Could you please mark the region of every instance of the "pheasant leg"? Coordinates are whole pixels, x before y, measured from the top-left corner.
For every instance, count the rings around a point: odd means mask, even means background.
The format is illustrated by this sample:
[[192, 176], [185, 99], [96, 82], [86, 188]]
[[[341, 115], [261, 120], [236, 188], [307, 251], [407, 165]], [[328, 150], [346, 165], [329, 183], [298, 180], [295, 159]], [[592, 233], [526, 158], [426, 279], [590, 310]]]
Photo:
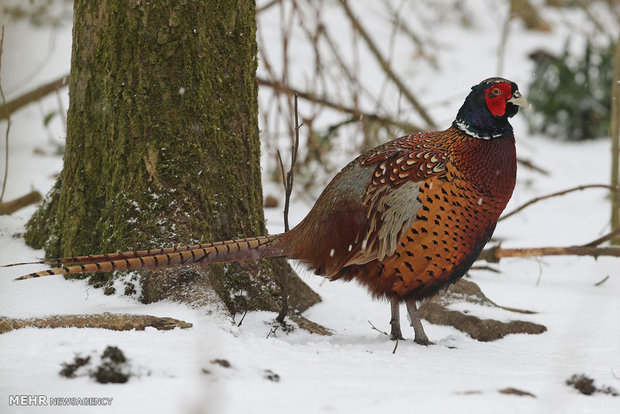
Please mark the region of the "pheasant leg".
[[391, 332], [389, 338], [392, 340], [403, 340], [404, 338], [402, 335], [400, 324], [399, 301], [395, 298], [391, 298], [391, 318], [390, 322], [391, 328]]
[[407, 308], [411, 321], [411, 325], [414, 329], [415, 337], [414, 342], [423, 345], [433, 345], [434, 343], [430, 341], [424, 331], [418, 312], [417, 307], [416, 300], [410, 299], [406, 301]]

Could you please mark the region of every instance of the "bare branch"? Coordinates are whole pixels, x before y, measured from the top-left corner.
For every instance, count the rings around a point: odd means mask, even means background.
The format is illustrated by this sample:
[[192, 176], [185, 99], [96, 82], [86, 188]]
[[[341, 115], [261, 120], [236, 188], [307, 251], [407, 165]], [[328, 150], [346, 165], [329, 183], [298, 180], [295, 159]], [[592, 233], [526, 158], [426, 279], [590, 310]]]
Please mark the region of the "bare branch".
[[270, 8], [275, 5], [280, 1], [278, 0], [273, 0], [268, 3], [260, 7], [258, 7], [256, 8], [256, 12], [257, 14], [262, 12]]
[[517, 158], [517, 163], [522, 166], [528, 168], [532, 170], [540, 173], [544, 175], [550, 175], [550, 172], [536, 165], [530, 160], [521, 158]]
[[191, 328], [192, 324], [184, 321], [168, 317], [157, 317], [149, 315], [137, 315], [104, 313], [91, 315], [84, 314], [72, 315], [59, 315], [33, 319], [14, 319], [6, 317], [0, 317], [0, 334], [27, 327], [46, 328], [64, 328], [68, 327], [87, 328], [97, 328], [121, 331], [134, 330], [143, 330], [147, 327], [153, 327], [159, 330], [170, 330], [176, 328]]
[[516, 257], [520, 258], [546, 256], [591, 256], [595, 258], [602, 256], [620, 257], [620, 247], [613, 246], [607, 247], [568, 246], [564, 247], [545, 247], [523, 248], [504, 248], [496, 247], [483, 250], [478, 259], [494, 263], [503, 258]]
[[357, 118], [362, 118], [377, 122], [382, 124], [395, 126], [407, 132], [419, 132], [425, 130], [420, 127], [409, 123], [398, 121], [391, 118], [369, 113], [337, 103], [331, 101], [326, 98], [320, 97], [308, 92], [301, 91], [277, 81], [265, 79], [258, 77], [258, 85], [270, 87], [276, 91], [284, 93], [291, 96], [296, 95], [300, 98], [311, 102], [316, 103], [341, 112], [350, 114]]
[[25, 207], [38, 202], [42, 200], [41, 194], [37, 191], [33, 191], [25, 195], [14, 200], [6, 202], [0, 202], [0, 215], [9, 215], [18, 210]]
[[11, 123], [10, 115], [6, 107], [6, 100], [4, 92], [2, 85], [1, 75], [2, 61], [4, 38], [4, 24], [1, 28], [0, 47], [0, 96], [2, 100], [4, 111], [0, 111], [0, 112], [4, 114], [7, 121], [7, 125], [5, 135], [5, 167], [3, 179], [2, 184], [2, 188], [0, 192], [0, 202], [2, 201], [5, 191], [7, 182], [8, 174], [9, 150], [9, 135]]
[[419, 55], [428, 61], [434, 69], [440, 69], [436, 59], [427, 53], [427, 46], [434, 48], [438, 47], [432, 38], [426, 39], [421, 39], [413, 30], [405, 20], [400, 17], [404, 14], [400, 10], [395, 8], [390, 2], [386, 2], [386, 6], [391, 15], [392, 22], [401, 31], [409, 37], [414, 44], [418, 47]]
[[537, 197], [529, 201], [508, 213], [502, 216], [498, 221], [500, 221], [512, 216], [535, 203], [555, 197], [562, 196], [572, 192], [579, 191], [592, 188], [600, 188], [607, 189], [615, 193], [620, 192], [620, 188], [609, 185], [603, 184], [593, 184], [589, 185], [582, 185], [546, 195], [544, 196]]
[[285, 173], [281, 156], [278, 150], [278, 157], [282, 175], [283, 184], [285, 191], [284, 221], [285, 229], [286, 233], [290, 230], [289, 223], [289, 213], [290, 199], [293, 187], [294, 175], [294, 171], [296, 164], [299, 145], [299, 129], [303, 125], [299, 124], [298, 115], [298, 98], [295, 94], [294, 101], [295, 136], [292, 141], [291, 150], [291, 162], [289, 170]]
[[[277, 81], [258, 77], [258, 85], [271, 88], [275, 91], [284, 93], [291, 96], [295, 95], [302, 99], [351, 115], [356, 120], [364, 119], [384, 125], [397, 127], [406, 133], [412, 133], [424, 131], [424, 129], [417, 125], [396, 120], [392, 118], [362, 111], [356, 108], [349, 107], [345, 105], [331, 101], [326, 98], [317, 96], [309, 92], [301, 91]], [[549, 172], [535, 165], [530, 160], [518, 158], [517, 162], [521, 165], [548, 176]], [[353, 122], [351, 120], [347, 120], [337, 125]]]
[[69, 80], [69, 76], [68, 74], [34, 89], [0, 106], [0, 120], [5, 119], [13, 113], [31, 103], [37, 101], [54, 92], [68, 85]]
[[[614, 57], [614, 69], [611, 90], [612, 88], [610, 123], [610, 134], [612, 142], [611, 155], [611, 185], [618, 186], [620, 183], [620, 34], [616, 42]], [[611, 223], [612, 229], [620, 228], [620, 194], [614, 192], [611, 199]], [[620, 245], [620, 237], [616, 237], [612, 242], [612, 244]]]
[[[278, 155], [282, 176], [285, 193], [284, 218], [285, 230], [287, 233], [290, 229], [289, 224], [289, 214], [290, 198], [292, 193], [294, 178], [294, 173], [299, 145], [299, 131], [302, 125], [303, 124], [299, 124], [298, 111], [298, 96], [294, 95], [294, 109], [295, 135], [292, 141], [291, 150], [291, 162], [289, 171], [285, 174], [282, 160], [279, 150]], [[289, 310], [288, 301], [288, 276], [285, 272], [283, 276], [282, 291], [282, 306], [279, 314], [276, 318], [276, 321], [282, 324]]]
[[497, 50], [498, 55], [497, 60], [497, 69], [496, 73], [500, 76], [503, 74], [505, 58], [506, 45], [510, 30], [510, 25], [513, 19], [513, 2], [511, 2], [511, 6], [507, 16], [502, 27], [500, 38], [500, 43]]
[[389, 64], [382, 55], [379, 49], [359, 20], [355, 16], [349, 6], [347, 0], [339, 0], [354, 27], [360, 34], [365, 41], [370, 50], [377, 60], [382, 69], [386, 74], [394, 83], [405, 97], [418, 112], [427, 124], [430, 129], [436, 129], [436, 125], [430, 116], [400, 79], [392, 70]]

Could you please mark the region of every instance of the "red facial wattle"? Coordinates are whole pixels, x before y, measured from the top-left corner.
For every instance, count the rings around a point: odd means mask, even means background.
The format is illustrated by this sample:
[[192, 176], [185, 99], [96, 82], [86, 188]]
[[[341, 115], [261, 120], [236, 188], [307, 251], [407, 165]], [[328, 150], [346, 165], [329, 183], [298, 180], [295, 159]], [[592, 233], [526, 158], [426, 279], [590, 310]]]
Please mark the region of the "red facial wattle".
[[491, 86], [484, 91], [486, 99], [486, 103], [487, 107], [492, 114], [497, 117], [505, 115], [506, 105], [506, 101], [511, 98], [512, 93], [512, 89], [510, 84], [506, 83], [498, 83]]

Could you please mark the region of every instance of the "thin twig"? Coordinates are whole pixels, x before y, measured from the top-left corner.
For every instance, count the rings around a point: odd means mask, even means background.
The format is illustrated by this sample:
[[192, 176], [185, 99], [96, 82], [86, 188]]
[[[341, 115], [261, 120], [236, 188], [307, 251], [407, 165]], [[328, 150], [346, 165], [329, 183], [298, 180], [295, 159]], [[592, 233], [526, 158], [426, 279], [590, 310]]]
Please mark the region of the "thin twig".
[[358, 109], [349, 107], [329, 100], [326, 98], [317, 96], [309, 92], [300, 91], [280, 82], [257, 77], [258, 85], [270, 87], [276, 91], [284, 93], [288, 95], [297, 95], [299, 98], [331, 108], [341, 112], [350, 114], [358, 118], [362, 118], [380, 123], [386, 125], [392, 125], [410, 133], [423, 131], [424, 129], [416, 125], [409, 123], [400, 121], [387, 117], [362, 111]]
[[599, 245], [607, 241], [612, 239], [616, 236], [620, 234], [620, 228], [618, 228], [613, 231], [605, 235], [586, 244], [582, 245], [584, 247], [594, 247]]
[[340, 3], [355, 29], [362, 37], [370, 50], [375, 57], [382, 69], [386, 74], [394, 83], [403, 95], [417, 111], [427, 124], [430, 129], [436, 129], [436, 125], [435, 123], [427, 112], [391, 68], [389, 64], [382, 55], [379, 49], [359, 20], [353, 13], [348, 4], [347, 0], [340, 0]]
[[375, 327], [373, 323], [369, 320], [368, 321], [369, 325], [370, 323], [371, 329], [372, 329], [386, 336], [389, 336], [387, 332], [379, 330], [379, 329]]
[[398, 347], [399, 341], [398, 337], [395, 341], [395, 344], [393, 349], [392, 354], [395, 354]]
[[0, 94], [4, 108], [5, 118], [7, 121], [7, 125], [5, 135], [5, 166], [3, 180], [2, 185], [2, 189], [0, 192], [0, 202], [2, 201], [6, 188], [8, 176], [9, 148], [9, 135], [11, 126], [11, 122], [10, 115], [7, 108], [5, 95], [2, 86], [1, 72], [2, 64], [3, 47], [4, 37], [4, 24], [1, 28], [0, 47]]
[[346, 125], [348, 125], [352, 123], [359, 122], [357, 121], [359, 120], [354, 117], [352, 118], [348, 118], [338, 122], [335, 124], [329, 126], [325, 134], [325, 138], [328, 139], [335, 134], [338, 130], [340, 128]]
[[269, 339], [273, 334], [274, 338], [277, 330], [278, 330], [279, 326], [280, 325], [274, 325], [267, 334], [266, 339]]
[[507, 218], [540, 201], [555, 197], [562, 196], [572, 192], [579, 191], [592, 188], [600, 188], [607, 189], [615, 193], [620, 192], [620, 188], [609, 185], [603, 184], [592, 184], [588, 185], [582, 185], [546, 195], [544, 196], [537, 197], [529, 201], [508, 213], [502, 216], [499, 221], [503, 220]]
[[[620, 33], [616, 42], [614, 54], [614, 68], [611, 88], [612, 92], [610, 114], [610, 134], [612, 142], [611, 151], [611, 174], [610, 185], [618, 185], [620, 182]], [[611, 229], [620, 228], [620, 194], [614, 193], [611, 198]], [[612, 244], [616, 245], [620, 244], [620, 236], [612, 240]]]
[[58, 90], [56, 90], [56, 96], [59, 110], [58, 111], [66, 135], [67, 129], [67, 123], [66, 114], [62, 100], [62, 97]]
[[609, 275], [606, 275], [603, 279], [598, 282], [593, 285], [595, 286], [599, 286], [606, 282], [610, 277]]
[[489, 266], [473, 266], [469, 269], [472, 270], [484, 270], [496, 273], [500, 273], [501, 272], [497, 269], [493, 267]]
[[[299, 131], [302, 125], [299, 123], [298, 110], [298, 96], [294, 95], [294, 119], [295, 125], [294, 129], [295, 133], [291, 148], [291, 158], [290, 169], [285, 173], [283, 164], [280, 152], [278, 150], [278, 157], [281, 170], [285, 193], [284, 218], [285, 232], [290, 231], [289, 222], [289, 209], [294, 180], [294, 173], [296, 164], [299, 145]], [[283, 275], [282, 288], [282, 307], [276, 319], [276, 321], [282, 324], [289, 310], [288, 301], [288, 276], [285, 271]]]
[[242, 317], [237, 326], [240, 327], [242, 324], [248, 312], [247, 310], [243, 313]]
[[284, 220], [285, 230], [287, 233], [290, 229], [289, 224], [289, 214], [290, 198], [292, 193], [294, 177], [294, 171], [296, 164], [298, 148], [299, 148], [299, 130], [302, 125], [299, 124], [298, 115], [298, 96], [294, 95], [294, 103], [295, 135], [291, 147], [291, 162], [289, 170], [285, 173], [281, 156], [278, 150], [278, 156], [282, 174], [283, 184], [285, 191]]
[[278, 0], [273, 0], [268, 3], [260, 7], [258, 7], [256, 8], [256, 12], [257, 14], [262, 12], [270, 8], [275, 5], [280, 1]]
[[388, 8], [393, 24], [397, 26], [400, 31], [407, 35], [418, 48], [418, 54], [423, 58], [427, 60], [434, 69], [438, 70], [439, 66], [435, 58], [427, 53], [426, 48], [428, 45], [432, 49], [434, 48], [438, 50], [438, 47], [432, 38], [422, 39], [417, 35], [405, 20], [401, 18], [401, 16], [408, 16], [399, 9], [395, 9], [390, 2], [386, 2], [386, 7]]
[[544, 175], [550, 175], [550, 172], [536, 165], [530, 160], [526, 159], [518, 158], [517, 160], [518, 164], [524, 167], [528, 168], [532, 170], [540, 173]]
[[502, 28], [500, 39], [500, 43], [498, 49], [497, 75], [501, 76], [503, 74], [506, 46], [507, 41], [510, 29], [510, 24], [513, 19], [513, 10], [512, 1], [508, 14]]
[[366, 96], [378, 105], [382, 103], [364, 86], [366, 85], [360, 83], [358, 77], [352, 71], [359, 68], [359, 65], [352, 64], [353, 68], [349, 68], [343, 58], [344, 55], [329, 33], [329, 27], [325, 26], [321, 32], [321, 36], [326, 42], [332, 56], [340, 68], [342, 73], [347, 79], [349, 84], [352, 88], [351, 92], [352, 94], [352, 100], [355, 107], [358, 108], [359, 98], [362, 94]]
[[[372, 329], [384, 335], [389, 337], [388, 333], [377, 328], [374, 325], [369, 319], [368, 322], [370, 324], [371, 328]], [[395, 345], [393, 349], [392, 354], [395, 354], [398, 347], [398, 341], [399, 343], [398, 337], [395, 341]]]
[[538, 277], [536, 282], [536, 286], [539, 286], [543, 273], [543, 270], [541, 260], [539, 257], [535, 257], [536, 261], [538, 265], [539, 272]]

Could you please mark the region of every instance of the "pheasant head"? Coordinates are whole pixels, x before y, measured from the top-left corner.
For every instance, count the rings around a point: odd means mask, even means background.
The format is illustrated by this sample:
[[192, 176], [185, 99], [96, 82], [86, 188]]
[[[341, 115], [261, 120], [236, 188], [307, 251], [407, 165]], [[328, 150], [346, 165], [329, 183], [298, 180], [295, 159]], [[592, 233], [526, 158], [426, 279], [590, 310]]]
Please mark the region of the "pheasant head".
[[529, 107], [527, 100], [520, 94], [517, 84], [504, 78], [495, 77], [487, 79], [472, 87], [472, 90], [459, 110], [456, 119], [453, 123], [454, 127], [461, 130], [471, 136], [482, 139], [490, 139], [511, 136], [514, 132], [507, 118], [513, 117], [518, 111], [519, 107]]

